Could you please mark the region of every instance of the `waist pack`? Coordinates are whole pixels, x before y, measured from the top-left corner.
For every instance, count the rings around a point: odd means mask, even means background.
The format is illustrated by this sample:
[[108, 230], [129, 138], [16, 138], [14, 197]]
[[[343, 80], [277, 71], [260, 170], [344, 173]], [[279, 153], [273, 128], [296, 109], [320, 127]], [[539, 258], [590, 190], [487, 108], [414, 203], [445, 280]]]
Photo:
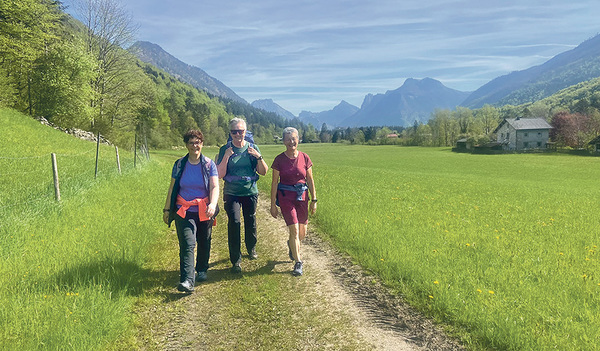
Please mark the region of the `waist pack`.
[[[308, 186], [304, 183], [297, 183], [294, 185], [288, 185], [280, 183], [278, 183], [277, 189], [281, 192], [282, 196], [284, 195], [283, 191], [291, 191], [296, 192], [296, 200], [299, 201], [303, 201], [303, 194], [308, 190]], [[278, 196], [277, 196], [276, 200], [276, 205], [279, 206]]]

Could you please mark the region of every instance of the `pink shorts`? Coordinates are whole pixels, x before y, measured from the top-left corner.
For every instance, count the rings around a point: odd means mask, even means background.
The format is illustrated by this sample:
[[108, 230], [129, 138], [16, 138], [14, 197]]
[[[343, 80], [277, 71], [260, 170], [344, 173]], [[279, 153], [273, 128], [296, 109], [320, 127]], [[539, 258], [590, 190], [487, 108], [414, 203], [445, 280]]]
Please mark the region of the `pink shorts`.
[[307, 192], [304, 192], [303, 197], [304, 201], [300, 201], [296, 200], [296, 192], [284, 190], [282, 195], [281, 190], [278, 190], [278, 200], [281, 211], [287, 226], [298, 223], [301, 224], [307, 224], [308, 220], [308, 209]]

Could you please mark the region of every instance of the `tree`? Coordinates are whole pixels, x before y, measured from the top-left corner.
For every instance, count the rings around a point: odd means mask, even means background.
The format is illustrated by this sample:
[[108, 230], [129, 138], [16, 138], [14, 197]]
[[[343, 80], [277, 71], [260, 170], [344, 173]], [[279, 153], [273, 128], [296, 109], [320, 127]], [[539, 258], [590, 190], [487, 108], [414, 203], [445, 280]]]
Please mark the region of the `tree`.
[[76, 41], [70, 42], [63, 40], [50, 51], [36, 60], [37, 69], [32, 74], [32, 87], [31, 102], [33, 114], [42, 116], [56, 124], [66, 127], [81, 126], [89, 120], [90, 111], [88, 102], [92, 94], [89, 82], [93, 75], [94, 62], [84, 51], [83, 47]]
[[330, 132], [328, 131], [326, 123], [323, 123], [321, 129], [320, 133], [319, 138], [322, 143], [327, 143], [331, 142], [332, 137]]
[[[95, 96], [90, 102], [90, 106], [96, 110], [91, 122], [92, 129], [96, 130], [96, 123], [100, 121], [105, 126], [112, 125], [114, 121], [105, 121], [106, 113], [105, 109], [109, 99], [119, 96], [118, 90], [122, 90], [130, 78], [127, 69], [131, 67], [130, 63], [134, 59], [123, 49], [133, 42], [137, 26], [133, 25], [132, 17], [117, 0], [80, 0], [75, 7], [87, 30], [85, 39], [88, 53], [94, 57], [98, 63], [97, 76], [90, 82]], [[113, 107], [118, 106], [120, 104], [113, 104]]]
[[583, 148], [588, 141], [594, 136], [590, 125], [591, 119], [586, 115], [578, 113], [571, 114], [563, 111], [554, 115], [551, 122], [553, 128], [550, 132], [551, 139], [565, 146], [576, 148]]
[[452, 146], [457, 135], [459, 134], [457, 121], [452, 118], [452, 114], [450, 110], [444, 109], [445, 110], [436, 109], [433, 114], [432, 118], [428, 122], [431, 128], [432, 138], [432, 143], [437, 146]]
[[2, 104], [32, 114], [32, 77], [37, 65], [38, 59], [51, 50], [54, 44], [59, 40], [64, 16], [57, 1], [47, 0], [5, 0], [0, 2], [0, 72], [2, 76], [0, 82], [8, 85], [0, 90], [0, 97]]
[[311, 143], [312, 141], [317, 139], [317, 135], [315, 130], [313, 126], [309, 124], [308, 126], [309, 127], [305, 129], [303, 134], [302, 135], [302, 142], [305, 143]]
[[457, 120], [460, 130], [459, 130], [461, 134], [468, 134], [469, 130], [473, 121], [473, 112], [468, 108], [459, 106], [452, 114], [455, 119]]
[[481, 125], [483, 134], [488, 135], [492, 133], [498, 125], [500, 121], [500, 114], [495, 108], [488, 104], [487, 104], [475, 112], [475, 118]]

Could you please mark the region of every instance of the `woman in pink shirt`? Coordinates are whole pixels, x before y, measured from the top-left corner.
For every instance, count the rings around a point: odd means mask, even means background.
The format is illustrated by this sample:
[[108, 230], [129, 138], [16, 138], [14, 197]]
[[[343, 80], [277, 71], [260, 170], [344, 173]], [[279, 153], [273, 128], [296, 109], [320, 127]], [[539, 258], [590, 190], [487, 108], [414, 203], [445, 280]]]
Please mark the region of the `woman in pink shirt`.
[[275, 219], [278, 214], [277, 206], [278, 204], [289, 231], [289, 238], [288, 243], [290, 259], [296, 262], [292, 274], [299, 277], [303, 272], [303, 265], [300, 254], [300, 242], [306, 235], [306, 227], [308, 222], [309, 200], [306, 192], [310, 192], [310, 212], [314, 215], [317, 205], [317, 200], [312, 171], [312, 162], [307, 154], [298, 150], [299, 136], [296, 128], [288, 127], [283, 130], [283, 140], [286, 150], [275, 158], [271, 167], [273, 172], [271, 190], [271, 214]]

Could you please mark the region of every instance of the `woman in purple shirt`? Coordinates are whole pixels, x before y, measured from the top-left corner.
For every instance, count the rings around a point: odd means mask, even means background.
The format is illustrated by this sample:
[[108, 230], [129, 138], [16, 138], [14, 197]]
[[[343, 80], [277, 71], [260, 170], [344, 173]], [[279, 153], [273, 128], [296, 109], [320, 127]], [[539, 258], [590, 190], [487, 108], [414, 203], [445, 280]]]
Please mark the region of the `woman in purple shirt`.
[[[180, 282], [177, 287], [180, 292], [192, 292], [196, 281], [206, 281], [211, 245], [211, 236], [214, 219], [218, 212], [217, 206], [219, 191], [218, 173], [215, 163], [201, 153], [203, 145], [203, 134], [198, 130], [190, 130], [182, 137], [188, 150], [188, 154], [175, 162], [172, 172], [172, 177], [163, 212], [163, 220], [169, 226], [174, 219], [180, 247]], [[196, 263], [194, 268], [194, 251], [197, 241], [198, 245]], [[194, 276], [194, 269], [198, 273]]]
[[272, 165], [273, 175], [271, 189], [271, 214], [275, 219], [278, 214], [277, 206], [278, 204], [289, 231], [289, 238], [288, 243], [290, 259], [296, 262], [292, 274], [299, 277], [303, 272], [303, 265], [300, 255], [300, 242], [306, 235], [306, 227], [308, 222], [309, 200], [306, 191], [310, 192], [311, 197], [310, 204], [310, 212], [314, 215], [317, 205], [316, 193], [312, 171], [312, 162], [306, 153], [296, 150], [299, 140], [298, 131], [294, 128], [288, 127], [283, 130], [283, 140], [286, 150], [275, 158]]

